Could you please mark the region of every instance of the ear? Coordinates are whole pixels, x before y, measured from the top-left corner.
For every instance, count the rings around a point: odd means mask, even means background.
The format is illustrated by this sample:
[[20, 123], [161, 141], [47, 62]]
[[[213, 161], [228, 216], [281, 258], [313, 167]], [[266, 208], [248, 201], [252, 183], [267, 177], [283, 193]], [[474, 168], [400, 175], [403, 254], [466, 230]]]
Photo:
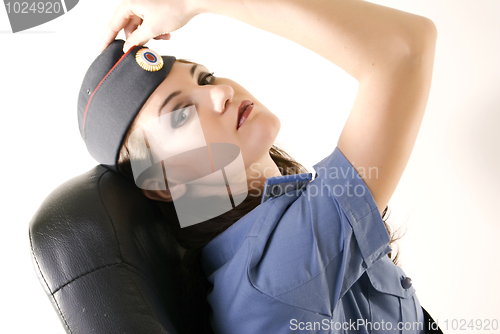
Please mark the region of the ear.
[[171, 202], [183, 196], [186, 192], [186, 184], [180, 184], [170, 188], [167, 186], [165, 191], [165, 184], [153, 179], [146, 179], [143, 183], [141, 189], [144, 195], [150, 199], [158, 201]]

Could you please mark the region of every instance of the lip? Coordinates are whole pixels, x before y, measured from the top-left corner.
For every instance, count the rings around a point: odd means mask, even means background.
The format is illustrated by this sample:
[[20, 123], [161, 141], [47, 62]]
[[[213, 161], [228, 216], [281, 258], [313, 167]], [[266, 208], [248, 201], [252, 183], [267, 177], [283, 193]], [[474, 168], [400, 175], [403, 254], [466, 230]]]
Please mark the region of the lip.
[[238, 109], [237, 128], [238, 129], [240, 128], [248, 117], [252, 110], [254, 105], [252, 101], [248, 100], [243, 100]]

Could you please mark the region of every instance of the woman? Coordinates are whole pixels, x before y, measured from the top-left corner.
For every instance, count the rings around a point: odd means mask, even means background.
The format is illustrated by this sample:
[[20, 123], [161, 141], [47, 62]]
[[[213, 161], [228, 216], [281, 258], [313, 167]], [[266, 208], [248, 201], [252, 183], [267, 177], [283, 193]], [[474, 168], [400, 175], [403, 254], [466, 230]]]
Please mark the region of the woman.
[[[170, 39], [169, 32], [179, 29], [195, 16], [202, 13], [214, 13], [228, 16], [292, 40], [317, 53], [343, 69], [359, 81], [358, 94], [334, 152], [314, 166], [317, 175], [312, 182], [305, 170], [282, 151], [272, 145], [280, 128], [279, 120], [241, 86], [228, 79], [214, 77], [201, 65], [164, 57], [166, 72], [148, 81], [146, 97], [127, 115], [126, 134], [120, 133], [120, 151], [100, 155], [99, 161], [119, 170], [142, 188], [145, 196], [156, 201], [174, 234], [185, 248], [186, 275], [191, 281], [185, 289], [193, 299], [186, 297], [195, 316], [205, 315], [215, 333], [288, 333], [294, 331], [340, 333], [418, 333], [429, 330], [425, 312], [420, 306], [410, 279], [387, 257], [390, 239], [381, 217], [403, 173], [417, 136], [429, 94], [436, 40], [436, 28], [430, 19], [358, 0], [290, 0], [274, 1], [194, 0], [132, 1], [124, 0], [109, 23], [103, 42], [104, 55], [111, 48], [122, 48], [126, 55], [115, 56], [106, 76], [82, 86], [81, 130], [85, 138], [87, 110], [92, 120], [92, 105], [100, 105], [99, 94], [110, 82], [123, 83], [131, 80], [106, 78], [128, 60], [127, 52], [144, 53], [137, 45], [143, 45], [151, 38]], [[157, 170], [161, 172], [140, 178], [134, 170], [134, 163], [148, 161], [139, 150], [153, 150], [153, 146], [132, 140], [138, 129], [143, 133], [154, 120], [165, 115], [178, 120], [196, 119], [203, 132], [206, 143], [228, 143], [240, 148], [247, 179], [248, 192], [243, 202], [219, 216], [184, 228], [172, 203], [190, 193], [182, 182], [164, 182], [168, 177], [165, 164]], [[177, 149], [160, 147], [163, 156], [171, 157], [183, 150], [175, 145], [183, 141], [168, 138]], [[122, 28], [128, 40], [124, 43], [112, 42]], [[138, 57], [156, 66], [158, 55]], [[109, 129], [96, 126], [95, 135]], [[190, 106], [197, 108], [189, 115], [184, 112]], [[94, 139], [86, 139], [89, 148], [101, 145], [89, 143]], [[133, 89], [120, 96], [126, 99]], [[94, 124], [104, 124], [101, 118]]]

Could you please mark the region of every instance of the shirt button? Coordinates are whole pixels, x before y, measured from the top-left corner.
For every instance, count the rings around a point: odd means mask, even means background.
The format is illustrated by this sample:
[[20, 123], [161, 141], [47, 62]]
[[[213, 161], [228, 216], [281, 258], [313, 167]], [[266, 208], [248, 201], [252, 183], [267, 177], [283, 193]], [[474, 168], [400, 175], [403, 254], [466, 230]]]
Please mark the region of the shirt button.
[[412, 282], [411, 278], [407, 277], [403, 277], [401, 280], [401, 284], [404, 289], [407, 290], [412, 286]]

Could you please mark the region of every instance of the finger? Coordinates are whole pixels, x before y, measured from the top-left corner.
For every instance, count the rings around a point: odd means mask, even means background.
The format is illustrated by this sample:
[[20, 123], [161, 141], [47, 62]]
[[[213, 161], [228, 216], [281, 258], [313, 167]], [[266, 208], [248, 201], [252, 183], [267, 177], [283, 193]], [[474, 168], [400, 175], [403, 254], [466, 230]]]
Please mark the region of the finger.
[[171, 37], [170, 33], [166, 33], [168, 34], [163, 34], [153, 38], [156, 40], [169, 40]]
[[136, 16], [132, 16], [127, 24], [124, 28], [125, 36], [126, 39], [128, 39], [131, 34], [142, 24], [142, 19]]
[[132, 47], [135, 45], [137, 46], [141, 46], [147, 43], [151, 38], [155, 37], [156, 34], [153, 33], [151, 29], [147, 25], [143, 24], [136, 29], [127, 39], [125, 43], [123, 48], [124, 52], [126, 52]]
[[115, 12], [112, 17], [106, 29], [103, 37], [101, 43], [101, 52], [112, 42], [113, 42], [118, 34], [128, 23], [130, 18], [135, 15], [120, 5]]

